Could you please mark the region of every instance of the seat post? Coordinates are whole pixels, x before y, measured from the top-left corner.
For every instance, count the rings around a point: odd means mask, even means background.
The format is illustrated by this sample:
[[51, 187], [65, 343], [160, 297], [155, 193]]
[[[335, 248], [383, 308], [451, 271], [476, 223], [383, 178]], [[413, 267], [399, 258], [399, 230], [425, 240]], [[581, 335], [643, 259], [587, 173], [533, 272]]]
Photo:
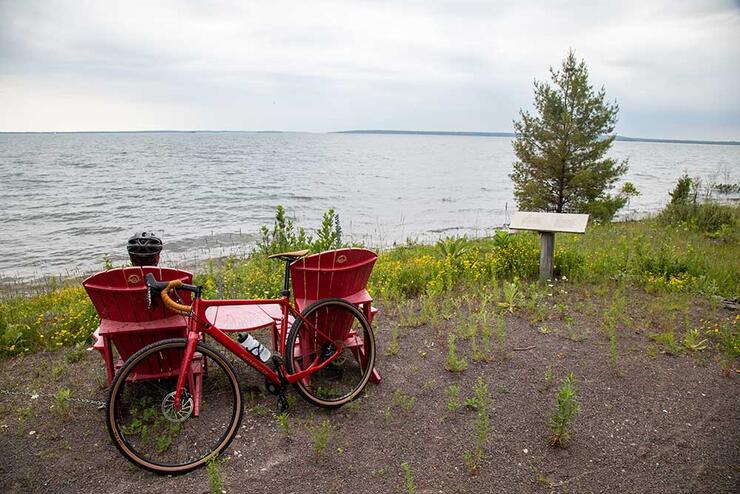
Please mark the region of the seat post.
[[285, 263], [284, 280], [283, 289], [281, 292], [281, 296], [289, 298], [291, 294], [290, 289], [290, 270], [291, 260], [286, 258]]

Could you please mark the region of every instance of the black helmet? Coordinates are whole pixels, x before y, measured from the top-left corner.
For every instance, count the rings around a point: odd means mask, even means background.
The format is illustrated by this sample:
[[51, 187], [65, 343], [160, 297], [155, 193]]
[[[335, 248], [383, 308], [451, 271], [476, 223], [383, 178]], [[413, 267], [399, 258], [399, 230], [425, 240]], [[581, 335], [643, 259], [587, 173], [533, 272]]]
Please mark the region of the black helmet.
[[127, 244], [127, 248], [132, 264], [139, 266], [156, 266], [159, 261], [159, 256], [163, 245], [161, 239], [157, 237], [154, 233], [148, 232], [142, 232], [130, 237]]

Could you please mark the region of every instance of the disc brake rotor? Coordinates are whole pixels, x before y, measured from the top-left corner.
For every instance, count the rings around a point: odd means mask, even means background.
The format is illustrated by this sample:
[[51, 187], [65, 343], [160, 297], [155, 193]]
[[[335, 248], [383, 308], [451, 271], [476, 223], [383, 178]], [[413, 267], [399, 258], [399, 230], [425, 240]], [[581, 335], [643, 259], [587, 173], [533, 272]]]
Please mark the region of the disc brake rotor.
[[179, 409], [175, 409], [174, 403], [175, 391], [167, 394], [162, 401], [161, 409], [164, 416], [168, 421], [176, 423], [181, 423], [188, 419], [192, 414], [194, 407], [193, 400], [189, 393], [185, 390], [183, 390]]

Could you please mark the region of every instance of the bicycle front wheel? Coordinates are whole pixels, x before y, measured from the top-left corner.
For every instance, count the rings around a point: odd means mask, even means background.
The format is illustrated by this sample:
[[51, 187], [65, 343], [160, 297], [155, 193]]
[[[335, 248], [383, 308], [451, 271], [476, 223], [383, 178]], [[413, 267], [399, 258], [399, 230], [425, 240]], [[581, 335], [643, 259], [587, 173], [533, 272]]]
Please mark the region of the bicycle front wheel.
[[168, 339], [146, 346], [129, 358], [117, 374], [111, 386], [106, 417], [109, 433], [115, 445], [124, 456], [137, 466], [161, 474], [180, 474], [200, 467], [212, 457], [219, 455], [229, 444], [237, 432], [241, 419], [243, 405], [238, 377], [230, 363], [218, 351], [199, 342], [185, 385], [180, 407], [174, 407], [174, 395], [179, 369], [187, 343], [185, 339]]
[[[354, 399], [361, 393], [368, 381], [374, 368], [375, 360], [375, 339], [370, 325], [362, 314], [356, 307], [341, 299], [322, 299], [308, 306], [301, 315], [303, 319], [297, 317], [286, 341], [286, 366], [290, 375], [316, 366], [317, 370], [305, 378], [294, 383], [294, 387], [300, 395], [308, 401], [318, 406], [329, 408], [339, 407]], [[328, 360], [332, 360], [322, 368], [317, 368]]]

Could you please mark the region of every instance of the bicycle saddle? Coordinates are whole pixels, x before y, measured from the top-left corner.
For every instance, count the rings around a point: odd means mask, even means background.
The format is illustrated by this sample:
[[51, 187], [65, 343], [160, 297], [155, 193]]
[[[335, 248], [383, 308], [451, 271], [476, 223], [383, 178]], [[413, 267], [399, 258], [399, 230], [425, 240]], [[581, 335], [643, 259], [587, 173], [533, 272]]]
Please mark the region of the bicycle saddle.
[[292, 262], [305, 256], [311, 251], [307, 249], [297, 251], [289, 252], [272, 254], [267, 257], [271, 259], [276, 258], [290, 262]]

